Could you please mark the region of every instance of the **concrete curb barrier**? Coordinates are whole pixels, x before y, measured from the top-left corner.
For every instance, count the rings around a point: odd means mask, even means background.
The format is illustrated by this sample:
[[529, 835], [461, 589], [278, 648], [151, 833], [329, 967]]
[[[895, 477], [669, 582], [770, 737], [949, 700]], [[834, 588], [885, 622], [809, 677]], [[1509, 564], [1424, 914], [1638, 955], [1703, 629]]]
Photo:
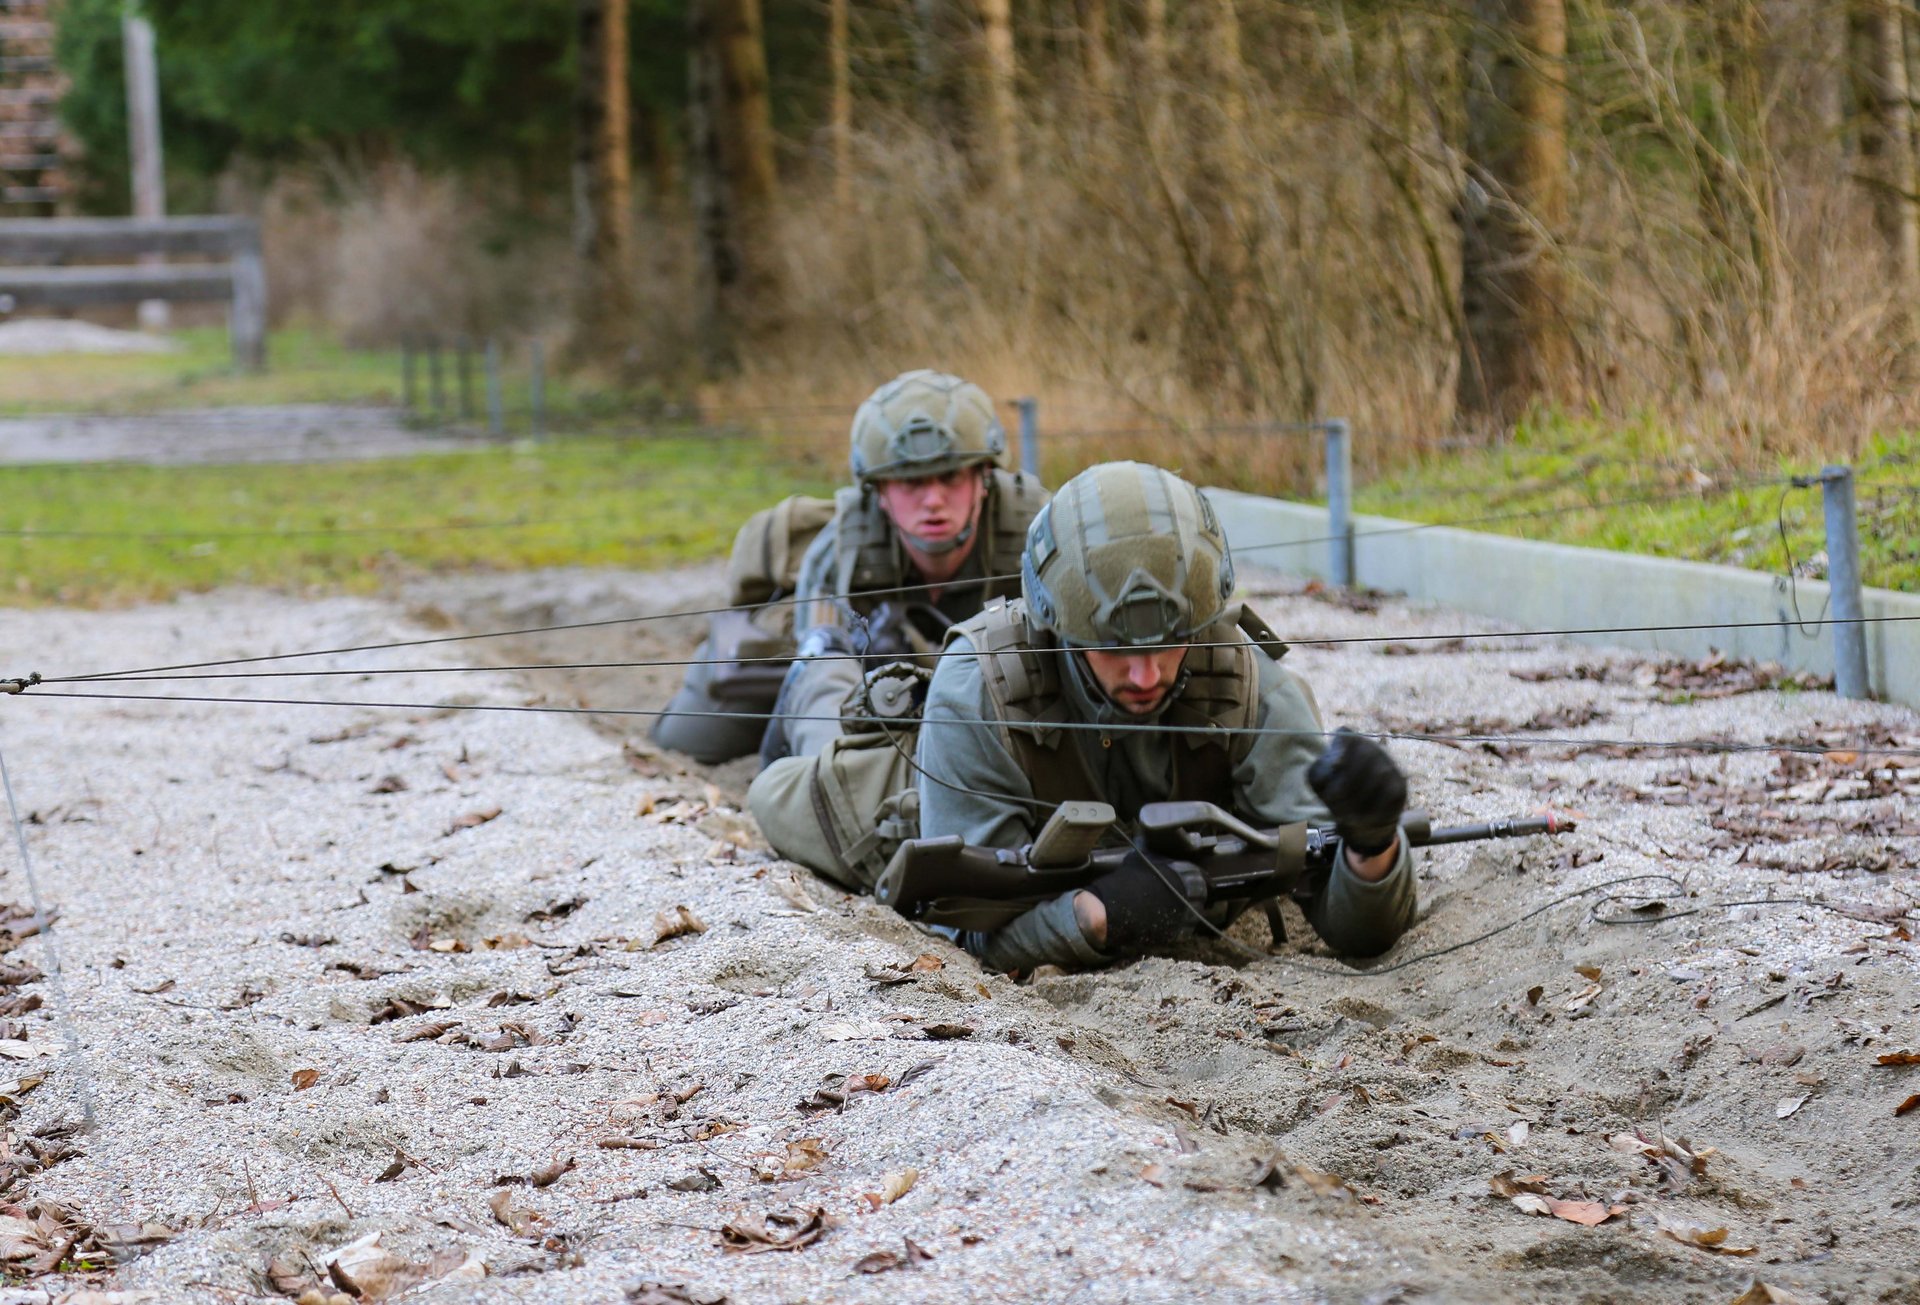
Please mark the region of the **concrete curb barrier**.
[[[1830, 677], [1834, 669], [1831, 632], [1819, 626], [1804, 634], [1796, 622], [1793, 593], [1785, 578], [1743, 569], [1505, 537], [1446, 527], [1410, 528], [1418, 523], [1361, 515], [1353, 519], [1355, 583], [1538, 629], [1763, 622], [1767, 625], [1735, 629], [1668, 630], [1573, 637], [1578, 642], [1702, 657], [1713, 651]], [[1208, 489], [1239, 564], [1328, 579], [1331, 561], [1328, 509], [1230, 491]], [[1920, 595], [1870, 588], [1862, 591], [1866, 618], [1911, 617], [1911, 623], [1869, 624], [1866, 629], [1869, 683], [1876, 698], [1920, 707]], [[1828, 585], [1803, 579], [1796, 585], [1799, 616], [1809, 623], [1827, 611]]]

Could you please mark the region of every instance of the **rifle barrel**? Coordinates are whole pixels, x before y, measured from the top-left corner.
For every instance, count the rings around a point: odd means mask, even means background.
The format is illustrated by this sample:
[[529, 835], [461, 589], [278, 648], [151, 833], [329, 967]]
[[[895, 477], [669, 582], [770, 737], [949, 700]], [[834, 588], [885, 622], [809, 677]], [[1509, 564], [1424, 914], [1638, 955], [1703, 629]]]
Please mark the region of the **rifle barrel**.
[[1486, 840], [1516, 838], [1543, 834], [1552, 835], [1573, 831], [1577, 823], [1570, 817], [1553, 813], [1534, 817], [1509, 817], [1481, 823], [1431, 828], [1422, 838], [1416, 834], [1408, 840], [1415, 846], [1427, 846]]

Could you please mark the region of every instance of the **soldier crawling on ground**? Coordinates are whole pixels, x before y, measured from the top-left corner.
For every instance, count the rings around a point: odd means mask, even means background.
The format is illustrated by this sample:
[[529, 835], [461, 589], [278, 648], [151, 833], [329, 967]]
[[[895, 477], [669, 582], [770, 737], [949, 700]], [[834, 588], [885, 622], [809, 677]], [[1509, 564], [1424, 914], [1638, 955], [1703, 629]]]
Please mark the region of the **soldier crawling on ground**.
[[798, 495], [752, 517], [736, 538], [729, 570], [731, 610], [716, 615], [682, 687], [653, 727], [654, 740], [712, 765], [759, 751], [764, 759], [811, 755], [839, 734], [841, 707], [861, 680], [865, 663], [932, 653], [951, 624], [978, 613], [988, 599], [1018, 593], [1017, 567], [1028, 524], [1048, 496], [1034, 478], [1006, 470], [1008, 442], [992, 401], [981, 388], [947, 373], [916, 369], [885, 383], [859, 407], [851, 427], [850, 462], [854, 482], [828, 501]]
[[[1105, 801], [1128, 823], [1149, 802], [1195, 799], [1222, 803], [1257, 826], [1332, 819], [1342, 844], [1325, 886], [1305, 907], [1309, 921], [1330, 946], [1347, 955], [1373, 955], [1388, 949], [1412, 922], [1417, 908], [1412, 856], [1398, 829], [1408, 796], [1405, 778], [1382, 746], [1345, 730], [1326, 736], [1307, 682], [1280, 664], [1286, 650], [1259, 618], [1233, 602], [1231, 552], [1211, 506], [1194, 487], [1161, 468], [1114, 462], [1078, 474], [1035, 518], [1027, 535], [1020, 600], [995, 604], [951, 629], [925, 697], [914, 765], [905, 764], [912, 731], [876, 729], [867, 717], [816, 755], [780, 761], [756, 778], [748, 800], [768, 839], [780, 853], [856, 888], [869, 889], [901, 838], [957, 835], [973, 846], [1015, 848], [1029, 843], [1050, 809], [1067, 801]], [[1209, 926], [1223, 927], [1247, 902], [1205, 918], [1145, 856], [1135, 856], [1089, 885], [1029, 910], [1001, 929], [960, 938], [990, 968], [1012, 971], [1048, 964], [1084, 968], [1143, 953]]]

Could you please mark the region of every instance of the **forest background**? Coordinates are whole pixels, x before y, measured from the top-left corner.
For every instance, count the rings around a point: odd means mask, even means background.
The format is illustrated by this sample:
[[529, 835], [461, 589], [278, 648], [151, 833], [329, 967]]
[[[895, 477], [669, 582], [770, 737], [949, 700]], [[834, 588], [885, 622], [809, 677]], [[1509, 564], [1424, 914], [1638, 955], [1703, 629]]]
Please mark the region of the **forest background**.
[[[1182, 431], [1343, 415], [1355, 422], [1364, 472], [1404, 469], [1462, 445], [1549, 427], [1720, 479], [1739, 469], [1858, 456], [1912, 425], [1920, 295], [1919, 10], [1898, 0], [1430, 0], [870, 0], [444, 0], [144, 0], [159, 37], [172, 209], [256, 211], [265, 216], [276, 312], [369, 345], [420, 332], [542, 334], [566, 340], [569, 362], [647, 396], [842, 410], [893, 371], [927, 363], [968, 374], [1002, 395], [1045, 392], [1050, 422]], [[83, 206], [126, 212], [120, 0], [63, 0], [60, 35], [67, 124], [85, 150]]]

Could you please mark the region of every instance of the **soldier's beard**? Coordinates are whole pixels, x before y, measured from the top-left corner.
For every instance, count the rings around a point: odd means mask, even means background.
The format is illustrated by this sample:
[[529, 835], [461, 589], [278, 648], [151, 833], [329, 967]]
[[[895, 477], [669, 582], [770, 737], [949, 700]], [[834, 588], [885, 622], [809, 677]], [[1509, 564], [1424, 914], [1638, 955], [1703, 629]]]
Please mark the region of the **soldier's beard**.
[[1159, 718], [1179, 696], [1187, 681], [1188, 670], [1183, 664], [1176, 677], [1153, 706], [1138, 711], [1116, 699], [1106, 690], [1080, 653], [1070, 652], [1062, 658], [1068, 668], [1067, 685], [1070, 695], [1084, 714], [1095, 724], [1150, 724]]

